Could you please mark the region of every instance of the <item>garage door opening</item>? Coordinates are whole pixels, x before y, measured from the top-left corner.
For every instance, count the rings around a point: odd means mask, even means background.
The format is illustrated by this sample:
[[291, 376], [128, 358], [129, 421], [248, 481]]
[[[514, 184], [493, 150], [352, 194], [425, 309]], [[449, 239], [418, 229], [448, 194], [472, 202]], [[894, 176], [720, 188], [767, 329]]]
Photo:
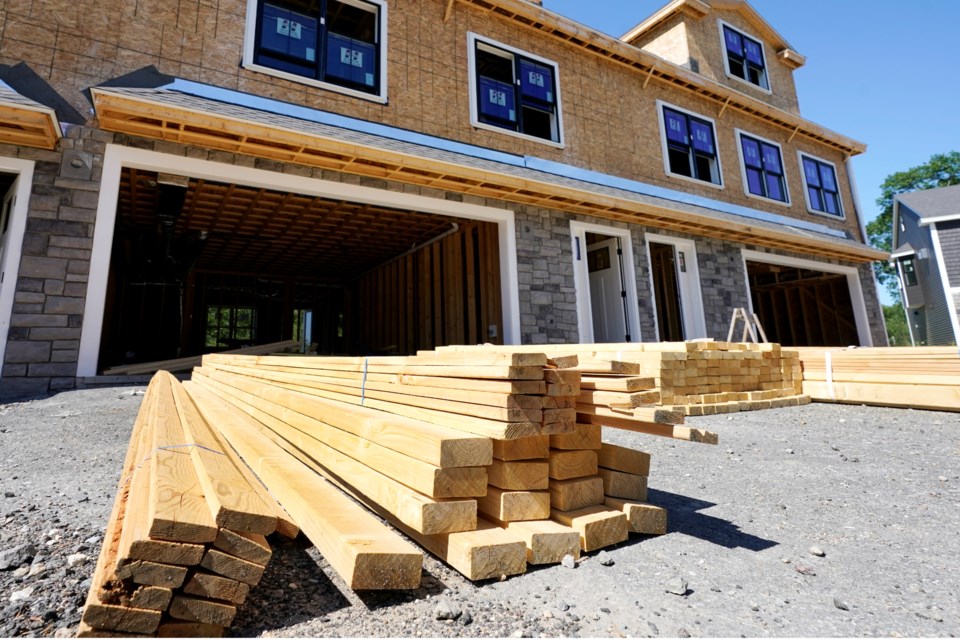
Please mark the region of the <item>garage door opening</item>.
[[405, 354], [453, 343], [502, 342], [503, 332], [498, 224], [494, 223], [169, 174], [124, 166], [121, 175], [97, 369], [187, 356], [295, 338], [320, 353], [349, 355]]
[[746, 265], [753, 307], [761, 322], [770, 341], [790, 346], [843, 346], [860, 344], [855, 312], [847, 275], [794, 266], [763, 263], [747, 260]]

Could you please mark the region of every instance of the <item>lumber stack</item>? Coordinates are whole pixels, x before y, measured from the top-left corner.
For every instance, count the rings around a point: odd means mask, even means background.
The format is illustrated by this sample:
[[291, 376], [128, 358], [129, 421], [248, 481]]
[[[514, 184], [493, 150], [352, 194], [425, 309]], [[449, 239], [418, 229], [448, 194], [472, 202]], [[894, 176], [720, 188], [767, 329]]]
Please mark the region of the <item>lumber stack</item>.
[[[651, 422], [668, 423], [678, 415], [693, 416], [792, 406], [809, 402], [809, 398], [802, 393], [799, 357], [795, 351], [782, 350], [778, 344], [734, 343], [700, 340], [680, 343], [643, 343], [522, 346], [520, 350], [543, 350], [552, 358], [564, 353], [578, 356], [582, 392], [578, 407], [602, 407], [601, 415], [609, 411], [628, 413], [637, 418], [648, 416]], [[477, 353], [518, 348], [493, 345], [440, 347], [438, 351]]]
[[[161, 371], [175, 372], [188, 371], [201, 364], [202, 356], [199, 355], [173, 359], [116, 366], [103, 371], [104, 376], [151, 374]], [[279, 353], [300, 348], [301, 344], [297, 339], [235, 349], [221, 352], [228, 354], [244, 354], [251, 355]]]
[[116, 497], [82, 617], [80, 636], [112, 634], [149, 634], [202, 636], [221, 635], [252, 586], [257, 584], [272, 554], [264, 536], [278, 530], [292, 537], [298, 530], [287, 514], [246, 471], [201, 418], [177, 381], [168, 372], [155, 375], [145, 394], [133, 431]]
[[960, 411], [960, 355], [956, 347], [944, 347], [826, 348], [802, 347], [797, 349], [802, 368], [802, 391], [818, 401], [851, 403], [948, 411]]

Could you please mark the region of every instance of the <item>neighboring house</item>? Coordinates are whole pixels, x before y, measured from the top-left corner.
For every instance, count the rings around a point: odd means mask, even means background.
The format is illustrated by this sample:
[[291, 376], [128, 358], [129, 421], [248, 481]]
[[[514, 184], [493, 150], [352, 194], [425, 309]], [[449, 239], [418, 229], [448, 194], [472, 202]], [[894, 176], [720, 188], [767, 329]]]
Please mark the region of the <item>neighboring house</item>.
[[960, 239], [960, 185], [895, 195], [893, 209], [893, 246], [897, 247], [891, 255], [891, 262], [896, 265], [904, 307], [913, 345], [957, 345], [960, 338]]
[[6, 192], [0, 269], [0, 393], [6, 396], [66, 388], [113, 367], [298, 336], [328, 354], [409, 353], [447, 343], [521, 343], [724, 339], [735, 307], [756, 310], [770, 339], [793, 345], [886, 344], [871, 262], [888, 256], [867, 246], [849, 160], [866, 146], [801, 117], [792, 73], [805, 61], [748, 3], [738, 0], [675, 0], [618, 40], [526, 0], [168, 0], [142, 1], [8, 2], [0, 13], [0, 185]]

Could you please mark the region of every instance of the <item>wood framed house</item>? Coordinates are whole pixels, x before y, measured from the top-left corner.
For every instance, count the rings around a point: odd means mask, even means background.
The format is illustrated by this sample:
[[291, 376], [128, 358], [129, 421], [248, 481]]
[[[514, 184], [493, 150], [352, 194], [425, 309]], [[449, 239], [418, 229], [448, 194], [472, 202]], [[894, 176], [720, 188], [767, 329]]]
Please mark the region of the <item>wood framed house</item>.
[[849, 160], [866, 146], [801, 117], [792, 74], [805, 60], [743, 0], [675, 0], [617, 40], [526, 0], [161, 0], [145, 3], [79, 1], [4, 5], [0, 55], [11, 79], [0, 90], [0, 177], [6, 193], [0, 295], [0, 393], [9, 396], [66, 388], [114, 366], [298, 337], [327, 353], [410, 353], [442, 344], [653, 341], [725, 336], [734, 307], [757, 311], [771, 340], [791, 345], [886, 344], [870, 262], [888, 256], [867, 246]]
[[907, 318], [912, 343], [917, 346], [940, 346], [960, 344], [960, 240], [960, 185], [895, 195], [894, 199], [892, 244], [895, 248], [890, 261], [896, 265], [902, 299]]

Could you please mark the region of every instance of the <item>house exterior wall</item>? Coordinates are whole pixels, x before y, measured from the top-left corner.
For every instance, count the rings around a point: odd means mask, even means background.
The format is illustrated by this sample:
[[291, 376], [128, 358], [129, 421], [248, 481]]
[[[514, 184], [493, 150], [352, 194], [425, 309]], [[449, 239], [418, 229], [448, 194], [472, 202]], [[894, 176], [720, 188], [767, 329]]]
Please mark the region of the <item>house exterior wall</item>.
[[946, 270], [948, 279], [947, 288], [960, 288], [960, 221], [949, 221], [936, 223], [943, 260]]

